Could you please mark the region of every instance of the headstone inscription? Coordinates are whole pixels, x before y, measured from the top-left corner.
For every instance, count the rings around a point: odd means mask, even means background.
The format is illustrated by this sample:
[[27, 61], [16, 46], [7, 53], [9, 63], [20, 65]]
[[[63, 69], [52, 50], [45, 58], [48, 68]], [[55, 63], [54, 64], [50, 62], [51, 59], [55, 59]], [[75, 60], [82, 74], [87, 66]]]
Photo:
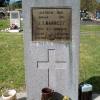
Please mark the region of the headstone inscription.
[[80, 13], [79, 4], [80, 4], [79, 0], [23, 0], [24, 28], [24, 37], [25, 51], [25, 55], [26, 83], [27, 88], [28, 100], [41, 100], [41, 90], [46, 87], [53, 89], [55, 93], [57, 93], [58, 98], [55, 100], [63, 100], [58, 96], [69, 96], [71, 100], [78, 100], [78, 76], [79, 56], [79, 41], [80, 17], [79, 19]]
[[64, 8], [33, 8], [32, 11], [32, 16], [33, 22], [32, 20], [33, 24], [32, 22], [33, 35], [32, 37], [34, 42], [35, 39], [36, 40], [56, 40], [54, 41], [61, 40], [59, 41], [63, 40], [67, 40], [70, 39], [71, 22], [71, 8], [66, 8], [62, 7]]
[[19, 29], [20, 27], [20, 15], [19, 11], [10, 11], [10, 25], [12, 28], [12, 25], [16, 25]]

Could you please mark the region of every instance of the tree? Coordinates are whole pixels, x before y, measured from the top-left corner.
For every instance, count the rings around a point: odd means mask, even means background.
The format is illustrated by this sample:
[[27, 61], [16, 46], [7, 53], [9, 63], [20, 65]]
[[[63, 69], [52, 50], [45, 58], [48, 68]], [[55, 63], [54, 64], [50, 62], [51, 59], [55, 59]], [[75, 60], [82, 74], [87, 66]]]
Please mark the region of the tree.
[[81, 10], [87, 9], [87, 10], [91, 12], [95, 12], [97, 9], [100, 10], [100, 3], [97, 3], [96, 0], [81, 0]]
[[4, 4], [5, 0], [0, 0], [0, 7], [3, 6], [4, 6]]
[[10, 0], [0, 0], [0, 7], [3, 7], [9, 5]]
[[100, 11], [100, 3], [98, 3], [96, 7], [96, 10], [99, 11]]
[[81, 8], [82, 10], [87, 9], [88, 11], [92, 11], [94, 8], [94, 0], [81, 0]]
[[17, 1], [13, 3], [12, 6], [15, 8], [22, 8], [22, 1]]

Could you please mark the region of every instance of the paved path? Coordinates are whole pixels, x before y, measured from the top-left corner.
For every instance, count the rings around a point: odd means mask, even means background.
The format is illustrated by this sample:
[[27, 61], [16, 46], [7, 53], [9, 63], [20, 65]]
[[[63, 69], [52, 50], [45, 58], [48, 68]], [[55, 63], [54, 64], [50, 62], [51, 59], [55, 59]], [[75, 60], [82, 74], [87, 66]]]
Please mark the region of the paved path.
[[[27, 100], [27, 98], [25, 97], [27, 97], [26, 93], [17, 93], [17, 100]], [[93, 100], [100, 100], [100, 94], [93, 94]], [[2, 100], [1, 97], [0, 100]]]

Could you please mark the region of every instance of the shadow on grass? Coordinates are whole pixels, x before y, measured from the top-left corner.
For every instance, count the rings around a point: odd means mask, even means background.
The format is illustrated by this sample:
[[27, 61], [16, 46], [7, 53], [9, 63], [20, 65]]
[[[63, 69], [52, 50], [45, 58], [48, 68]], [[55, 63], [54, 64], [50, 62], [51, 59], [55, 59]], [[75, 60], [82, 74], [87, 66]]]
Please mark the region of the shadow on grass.
[[100, 76], [94, 76], [90, 78], [84, 82], [80, 83], [82, 84], [87, 83], [87, 84], [91, 84], [93, 87], [93, 93], [100, 93]]

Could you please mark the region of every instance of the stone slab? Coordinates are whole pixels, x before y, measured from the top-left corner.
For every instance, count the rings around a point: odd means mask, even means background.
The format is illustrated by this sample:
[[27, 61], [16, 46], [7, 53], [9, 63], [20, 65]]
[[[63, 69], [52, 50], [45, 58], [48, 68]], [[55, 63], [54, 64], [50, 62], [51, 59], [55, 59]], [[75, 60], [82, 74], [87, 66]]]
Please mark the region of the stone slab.
[[[42, 88], [47, 87], [51, 88], [57, 93], [61, 96], [68, 96], [72, 99], [70, 100], [78, 100], [78, 76], [79, 56], [79, 43], [80, 17], [79, 19], [80, 13], [79, 14], [80, 10], [79, 5], [80, 4], [79, 0], [33, 0], [23, 0], [24, 21], [24, 38], [25, 56], [26, 82], [28, 96], [28, 100], [40, 100], [41, 98], [41, 92]], [[71, 32], [71, 39], [66, 42], [62, 42], [44, 41], [32, 41], [32, 15], [31, 13], [32, 7], [69, 7], [72, 9], [72, 13]], [[50, 73], [51, 74], [48, 74], [48, 68]], [[56, 65], [59, 63], [59, 66]], [[61, 69], [58, 68], [62, 67], [61, 68]]]
[[19, 29], [20, 27], [20, 15], [19, 11], [10, 11], [10, 25], [11, 27], [13, 23], [14, 24], [18, 26]]
[[15, 29], [17, 30], [8, 30], [8, 32], [13, 33], [21, 32], [20, 31], [20, 29]]

